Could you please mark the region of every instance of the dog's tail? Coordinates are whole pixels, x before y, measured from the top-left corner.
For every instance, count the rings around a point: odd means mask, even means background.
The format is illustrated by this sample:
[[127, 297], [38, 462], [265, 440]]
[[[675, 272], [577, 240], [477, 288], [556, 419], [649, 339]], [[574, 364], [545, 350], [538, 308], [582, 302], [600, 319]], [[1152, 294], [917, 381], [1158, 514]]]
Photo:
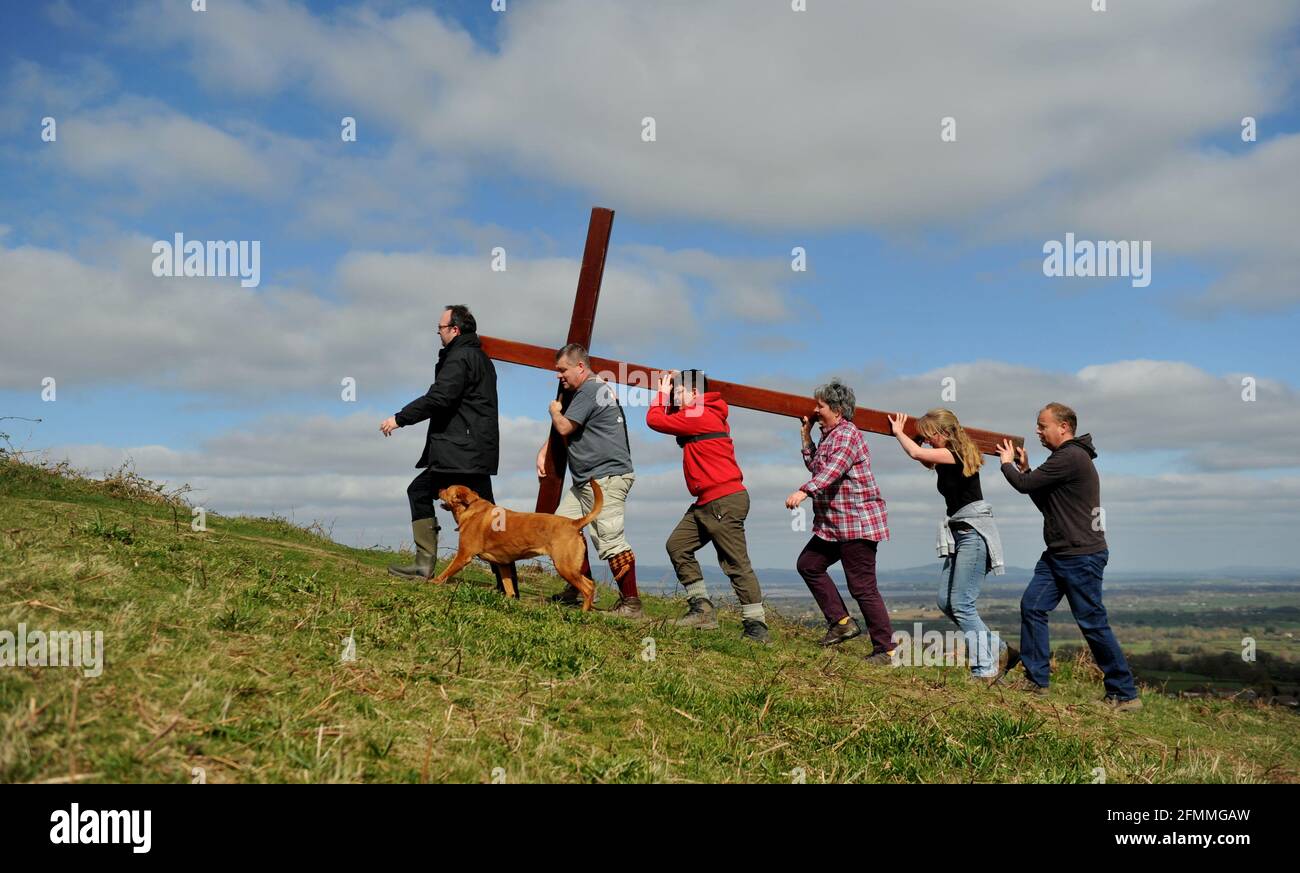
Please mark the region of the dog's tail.
[[590, 483], [594, 494], [594, 503], [591, 511], [586, 515], [581, 518], [574, 520], [574, 525], [576, 529], [580, 530], [597, 517], [603, 508], [603, 494], [601, 489], [597, 482], [593, 479]]

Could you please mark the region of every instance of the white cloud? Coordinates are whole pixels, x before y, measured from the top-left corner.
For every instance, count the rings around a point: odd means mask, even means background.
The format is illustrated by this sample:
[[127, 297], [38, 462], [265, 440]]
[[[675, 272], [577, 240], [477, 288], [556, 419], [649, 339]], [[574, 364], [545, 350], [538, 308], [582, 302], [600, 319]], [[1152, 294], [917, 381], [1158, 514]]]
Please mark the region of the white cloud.
[[[936, 406], [950, 407], [970, 426], [1026, 436], [1031, 456], [1044, 454], [1032, 431], [1037, 412], [1048, 402], [1063, 402], [1077, 410], [1080, 432], [1093, 432], [1103, 466], [1117, 453], [1135, 459], [1152, 458], [1186, 472], [1300, 468], [1290, 437], [1300, 426], [1300, 395], [1290, 386], [1272, 379], [1255, 378], [1254, 401], [1243, 401], [1243, 381], [1249, 374], [1212, 374], [1186, 362], [1137, 359], [1089, 366], [1071, 374], [994, 361], [956, 362], [906, 377], [873, 371], [839, 374], [855, 391], [860, 406], [919, 415]], [[945, 378], [953, 378], [957, 401], [947, 403], [941, 398]], [[785, 390], [811, 392], [817, 380], [789, 382]], [[755, 384], [777, 384], [778, 377], [758, 378]]]
[[[30, 387], [46, 376], [83, 384], [134, 384], [214, 392], [248, 399], [283, 389], [336, 395], [342, 377], [355, 377], [362, 392], [393, 384], [426, 384], [436, 343], [431, 329], [443, 304], [469, 303], [484, 334], [555, 347], [567, 323], [580, 264], [575, 258], [513, 256], [504, 272], [493, 272], [490, 251], [475, 255], [355, 251], [342, 258], [334, 275], [310, 288], [264, 281], [259, 289], [240, 288], [238, 279], [153, 277], [151, 239], [135, 236], [105, 241], [94, 261], [36, 246], [0, 247], [0, 298], [5, 301], [6, 318], [0, 324], [0, 387]], [[675, 271], [675, 254], [656, 250], [658, 261], [637, 259], [607, 266], [600, 312], [600, 341], [603, 354], [632, 360], [651, 347], [688, 347], [701, 337], [697, 306], [730, 306], [738, 293], [755, 293], [778, 307], [773, 287], [721, 279], [730, 264], [738, 276], [766, 274], [742, 258], [732, 261], [692, 251], [685, 272]], [[262, 241], [263, 275], [276, 258], [275, 241]]]
[[71, 114], [100, 99], [118, 85], [116, 73], [103, 61], [95, 58], [79, 58], [71, 61], [69, 71], [54, 72], [35, 62], [20, 59], [13, 62], [6, 71], [4, 88], [0, 90], [0, 132], [11, 133], [25, 130], [33, 143], [39, 141], [41, 130], [41, 119], [47, 116], [53, 117], [61, 124]]
[[[200, 120], [176, 111], [156, 100], [125, 96], [110, 103], [59, 117], [58, 146], [15, 155], [48, 173], [93, 183], [78, 190], [84, 202], [97, 203], [105, 214], [138, 213], [159, 204], [192, 208], [201, 197], [210, 221], [220, 204], [233, 201], [260, 214], [272, 206], [291, 210], [288, 232], [301, 235], [325, 232], [352, 243], [398, 245], [437, 237], [440, 220], [459, 199], [466, 177], [462, 165], [450, 159], [430, 160], [420, 151], [400, 143], [380, 150], [350, 143], [346, 148], [337, 138], [307, 139], [280, 133], [241, 118]], [[10, 88], [29, 88], [29, 82], [57, 81], [55, 74], [27, 63], [18, 65]], [[0, 124], [24, 105], [12, 100], [0, 104]], [[74, 106], [51, 85], [60, 105]], [[472, 229], [458, 226], [452, 237], [460, 237]]]
[[243, 141], [209, 124], [196, 121], [147, 102], [111, 112], [71, 118], [64, 122], [57, 154], [73, 172], [91, 177], [124, 179], [147, 188], [171, 189], [173, 196], [187, 196], [208, 187], [231, 186], [246, 194], [259, 196], [272, 190], [278, 180], [275, 168]]
[[[304, 89], [323, 105], [356, 104], [404, 141], [496, 169], [495, 161], [645, 212], [771, 228], [861, 227], [893, 235], [946, 226], [968, 241], [1056, 238], [1069, 229], [1107, 239], [1151, 239], [1160, 263], [1181, 255], [1222, 273], [1200, 304], [1276, 308], [1300, 301], [1300, 284], [1289, 238], [1300, 196], [1296, 136], [1269, 136], [1268, 122], [1283, 106], [1296, 72], [1281, 61], [1298, 8], [1283, 0], [1229, 6], [1209, 0], [1150, 0], [1097, 14], [1086, 5], [989, 0], [981, 3], [823, 4], [798, 15], [782, 4], [558, 2], [516, 5], [503, 17], [498, 48], [482, 48], [454, 24], [422, 9], [387, 13], [369, 5], [315, 17], [301, 4], [267, 0], [229, 3], [207, 21], [155, 2], [137, 6], [135, 24], [192, 47], [194, 74], [212, 90], [264, 94]], [[1238, 144], [1239, 121], [1248, 114], [1264, 120], [1264, 141], [1240, 154], [1211, 149], [1205, 143]], [[957, 142], [940, 142], [940, 118], [957, 120]], [[657, 142], [641, 141], [641, 119], [656, 118]]]
[[697, 315], [698, 319], [763, 324], [778, 323], [791, 318], [783, 288], [790, 280], [792, 273], [789, 260], [767, 258], [749, 260], [722, 257], [699, 249], [668, 251], [658, 246], [626, 245], [616, 248], [619, 259], [629, 258], [684, 277], [705, 280], [717, 293], [710, 298], [702, 298]]

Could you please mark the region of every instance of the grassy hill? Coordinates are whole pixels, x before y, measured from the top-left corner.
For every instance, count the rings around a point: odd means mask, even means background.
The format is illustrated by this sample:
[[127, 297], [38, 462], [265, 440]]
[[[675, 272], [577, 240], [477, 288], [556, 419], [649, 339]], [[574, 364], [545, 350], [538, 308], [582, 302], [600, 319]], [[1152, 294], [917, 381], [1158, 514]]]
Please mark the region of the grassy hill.
[[[1108, 782], [1296, 781], [1300, 771], [1300, 731], [1288, 712], [1229, 701], [1172, 700], [1146, 693], [1144, 711], [1117, 715], [1098, 704], [1102, 686], [1088, 663], [1061, 664], [1048, 699], [968, 684], [961, 668], [879, 669], [863, 664], [859, 640], [827, 653], [815, 645], [816, 632], [772, 620], [776, 645], [762, 649], [739, 639], [739, 616], [725, 615], [721, 632], [680, 632], [663, 621], [682, 612], [682, 604], [652, 597], [646, 606], [657, 621], [639, 625], [544, 604], [561, 583], [538, 569], [524, 578], [520, 603], [496, 595], [482, 566], [443, 588], [411, 583], [385, 575], [393, 553], [346, 548], [284, 521], [207, 516], [208, 531], [192, 532], [188, 506], [127, 473], [94, 482], [59, 468], [0, 458], [0, 629], [103, 630], [105, 667], [95, 679], [74, 668], [0, 667], [0, 781], [506, 781], [665, 782], [1016, 781], [1093, 782], [1103, 768]], [[348, 636], [355, 641], [355, 661], [342, 658]]]

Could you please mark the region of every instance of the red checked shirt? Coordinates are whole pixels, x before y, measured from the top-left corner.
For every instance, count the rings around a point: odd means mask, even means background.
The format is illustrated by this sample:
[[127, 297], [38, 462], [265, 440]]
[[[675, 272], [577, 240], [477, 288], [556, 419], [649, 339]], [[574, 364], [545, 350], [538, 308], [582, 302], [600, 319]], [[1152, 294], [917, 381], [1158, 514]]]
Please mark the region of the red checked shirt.
[[869, 450], [859, 428], [851, 420], [843, 419], [833, 427], [824, 431], [815, 451], [805, 447], [802, 452], [805, 465], [814, 477], [799, 489], [812, 496], [814, 507], [814, 535], [827, 541], [843, 541], [856, 539], [889, 540], [886, 506], [871, 471]]

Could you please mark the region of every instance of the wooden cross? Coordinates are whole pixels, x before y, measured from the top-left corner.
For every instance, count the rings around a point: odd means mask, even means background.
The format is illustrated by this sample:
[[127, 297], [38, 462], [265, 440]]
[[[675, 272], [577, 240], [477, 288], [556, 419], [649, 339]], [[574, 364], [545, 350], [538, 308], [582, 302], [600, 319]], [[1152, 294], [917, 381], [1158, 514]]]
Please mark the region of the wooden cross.
[[[578, 343], [590, 350], [596, 310], [611, 231], [614, 211], [593, 206], [568, 336], [566, 343]], [[709, 376], [709, 390], [719, 392], [728, 405], [797, 418], [809, 415], [813, 404], [810, 397], [717, 380]], [[481, 335], [482, 347], [487, 355], [496, 360], [554, 371], [556, 349]], [[560, 503], [567, 458], [563, 437], [551, 427], [546, 477], [540, 480], [536, 512], [553, 513]], [[621, 383], [656, 391], [661, 370], [591, 355], [592, 371]], [[892, 435], [887, 412], [858, 406], [852, 422], [864, 432]], [[1007, 439], [1022, 447], [1024, 438], [975, 428], [964, 429], [984, 454], [997, 454], [997, 444]], [[914, 419], [909, 419], [904, 430], [910, 437], [918, 438]]]

